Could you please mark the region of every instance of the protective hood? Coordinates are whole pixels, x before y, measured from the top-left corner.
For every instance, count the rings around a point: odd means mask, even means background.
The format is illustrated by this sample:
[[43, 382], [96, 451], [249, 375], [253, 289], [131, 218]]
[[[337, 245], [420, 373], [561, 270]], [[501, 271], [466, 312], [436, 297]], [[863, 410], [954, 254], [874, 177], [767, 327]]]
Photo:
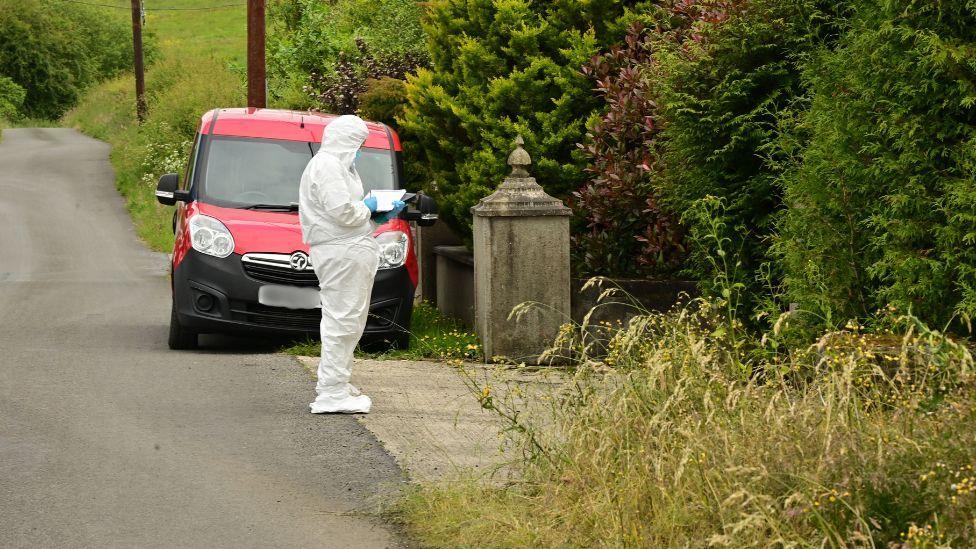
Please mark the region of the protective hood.
[[351, 115], [344, 115], [335, 119], [325, 128], [322, 143], [319, 152], [330, 154], [338, 158], [345, 169], [350, 169], [354, 162], [356, 153], [364, 143], [369, 134], [369, 130], [364, 121], [357, 116]]

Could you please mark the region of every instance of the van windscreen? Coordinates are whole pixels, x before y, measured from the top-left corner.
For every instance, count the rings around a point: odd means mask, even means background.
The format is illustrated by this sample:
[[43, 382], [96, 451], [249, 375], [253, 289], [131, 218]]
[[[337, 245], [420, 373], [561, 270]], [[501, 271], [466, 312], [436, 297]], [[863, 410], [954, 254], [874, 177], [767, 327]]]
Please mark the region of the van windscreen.
[[[298, 202], [301, 175], [320, 144], [296, 141], [215, 136], [209, 140], [205, 159], [197, 183], [200, 200], [219, 206], [230, 207], [246, 207], [258, 204], [272, 204], [287, 205]], [[366, 192], [375, 189], [396, 189], [394, 173], [394, 157], [392, 151], [364, 148], [356, 161], [356, 168], [362, 180]]]

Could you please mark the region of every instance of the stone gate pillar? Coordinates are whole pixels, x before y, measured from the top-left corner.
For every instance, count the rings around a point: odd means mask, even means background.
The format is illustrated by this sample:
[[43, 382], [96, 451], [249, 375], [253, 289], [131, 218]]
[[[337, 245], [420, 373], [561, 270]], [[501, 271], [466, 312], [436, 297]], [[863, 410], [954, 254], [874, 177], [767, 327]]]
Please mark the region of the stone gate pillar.
[[[501, 356], [512, 360], [534, 363], [542, 352], [551, 345], [560, 325], [570, 320], [570, 260], [569, 209], [560, 200], [548, 195], [527, 171], [532, 159], [522, 147], [524, 143], [520, 135], [515, 142], [517, 146], [507, 160], [513, 171], [490, 196], [484, 198], [471, 209], [474, 221], [473, 236], [475, 283], [475, 329], [483, 344], [486, 360]], [[508, 318], [514, 307], [525, 302], [537, 302], [541, 304], [517, 320]]]

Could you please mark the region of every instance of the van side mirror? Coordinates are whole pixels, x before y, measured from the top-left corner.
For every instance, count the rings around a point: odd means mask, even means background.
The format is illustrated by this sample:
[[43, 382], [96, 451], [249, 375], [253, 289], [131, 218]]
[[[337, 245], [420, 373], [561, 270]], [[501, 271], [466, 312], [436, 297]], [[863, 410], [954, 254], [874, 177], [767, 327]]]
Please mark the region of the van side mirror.
[[170, 206], [175, 204], [178, 201], [187, 201], [189, 198], [189, 192], [178, 189], [179, 185], [179, 175], [175, 173], [168, 173], [160, 177], [155, 193], [156, 198], [161, 204]]
[[415, 221], [417, 225], [422, 227], [431, 226], [435, 224], [438, 218], [438, 211], [436, 201], [431, 197], [418, 192], [415, 197], [408, 203], [409, 207], [401, 214], [401, 218], [410, 221]]

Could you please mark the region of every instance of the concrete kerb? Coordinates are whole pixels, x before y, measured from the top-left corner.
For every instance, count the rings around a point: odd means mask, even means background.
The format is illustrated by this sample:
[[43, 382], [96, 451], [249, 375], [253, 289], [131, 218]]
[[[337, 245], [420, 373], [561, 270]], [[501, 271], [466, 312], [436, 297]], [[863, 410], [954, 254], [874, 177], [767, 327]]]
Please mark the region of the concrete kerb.
[[[511, 465], [522, 452], [504, 432], [507, 422], [494, 411], [482, 409], [477, 392], [487, 386], [493, 398], [519, 409], [521, 419], [539, 427], [552, 422], [551, 403], [567, 377], [563, 371], [545, 368], [536, 370], [506, 366], [466, 363], [462, 365], [468, 379], [454, 366], [441, 362], [394, 360], [356, 360], [351, 382], [373, 399], [372, 413], [356, 416], [358, 421], [375, 436], [414, 482], [446, 481], [474, 478], [493, 484], [502, 484], [513, 479], [517, 473]], [[298, 362], [315, 378], [318, 357], [297, 357]]]

